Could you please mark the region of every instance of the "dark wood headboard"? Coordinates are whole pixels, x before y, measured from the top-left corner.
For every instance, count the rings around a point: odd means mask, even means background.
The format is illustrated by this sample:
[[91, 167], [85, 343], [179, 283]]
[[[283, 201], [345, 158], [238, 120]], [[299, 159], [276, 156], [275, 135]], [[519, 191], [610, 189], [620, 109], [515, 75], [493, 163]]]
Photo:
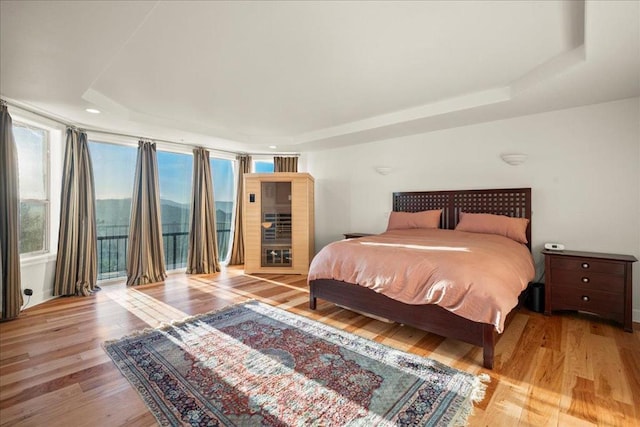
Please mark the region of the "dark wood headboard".
[[531, 249], [531, 188], [519, 188], [515, 189], [458, 190], [448, 191], [406, 192], [393, 192], [393, 211], [412, 212], [439, 209], [443, 209], [440, 228], [447, 229], [454, 229], [459, 219], [459, 212], [496, 214], [530, 219], [526, 233], [529, 249]]

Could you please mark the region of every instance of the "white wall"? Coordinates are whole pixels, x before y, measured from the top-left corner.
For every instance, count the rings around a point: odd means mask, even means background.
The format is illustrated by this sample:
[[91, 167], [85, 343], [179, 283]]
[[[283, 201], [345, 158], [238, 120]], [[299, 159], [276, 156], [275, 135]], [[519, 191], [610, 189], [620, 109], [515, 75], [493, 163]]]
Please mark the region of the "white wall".
[[[54, 253], [49, 255], [21, 261], [21, 286], [22, 290], [29, 288], [33, 290], [33, 294], [30, 298], [23, 295], [25, 305], [25, 308], [31, 307], [35, 305], [54, 298], [53, 293], [53, 285], [55, 273], [56, 261], [56, 257]], [[55, 227], [57, 230], [58, 226], [56, 223]], [[57, 247], [52, 250], [55, 252]]]
[[[393, 191], [406, 191], [527, 187], [532, 187], [532, 241], [539, 277], [543, 270], [543, 259], [540, 253], [544, 242], [562, 242], [567, 249], [628, 254], [640, 257], [640, 97], [624, 100], [515, 118], [336, 149], [305, 154], [306, 169], [316, 178], [316, 251], [329, 242], [339, 239], [344, 232], [384, 232]], [[640, 263], [635, 263], [633, 278], [634, 321], [640, 321]], [[519, 166], [506, 165], [499, 157], [504, 152], [521, 152], [529, 155], [527, 162]], [[390, 166], [393, 170], [388, 176], [375, 173], [374, 166]]]

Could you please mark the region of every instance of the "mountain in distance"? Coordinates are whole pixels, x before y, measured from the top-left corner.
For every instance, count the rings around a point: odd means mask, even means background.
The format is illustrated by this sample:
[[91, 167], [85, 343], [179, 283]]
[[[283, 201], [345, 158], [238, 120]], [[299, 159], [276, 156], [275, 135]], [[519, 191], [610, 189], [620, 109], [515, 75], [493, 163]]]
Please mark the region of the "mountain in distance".
[[[234, 205], [234, 201], [215, 201], [216, 211], [216, 215], [218, 215], [218, 211], [222, 211], [224, 214], [229, 216], [229, 221], [234, 211], [233, 209]], [[218, 222], [219, 221], [221, 220], [217, 218]]]
[[[113, 228], [119, 228], [124, 229], [128, 228], [130, 218], [131, 202], [131, 198], [125, 199], [100, 199], [96, 200], [96, 213], [98, 232], [100, 236], [100, 229]], [[161, 198], [161, 216], [163, 225], [174, 225], [175, 230], [167, 230], [176, 232], [183, 231], [187, 231], [190, 218], [190, 204], [183, 204]], [[233, 212], [233, 202], [227, 201], [216, 202], [216, 221], [219, 227], [230, 225]]]
[[96, 200], [96, 212], [97, 226], [125, 226], [129, 224], [130, 216], [131, 198], [127, 199], [100, 199]]
[[161, 199], [161, 206], [164, 205], [175, 207], [182, 208], [186, 207], [188, 209], [190, 205], [191, 204], [184, 204], [165, 199]]

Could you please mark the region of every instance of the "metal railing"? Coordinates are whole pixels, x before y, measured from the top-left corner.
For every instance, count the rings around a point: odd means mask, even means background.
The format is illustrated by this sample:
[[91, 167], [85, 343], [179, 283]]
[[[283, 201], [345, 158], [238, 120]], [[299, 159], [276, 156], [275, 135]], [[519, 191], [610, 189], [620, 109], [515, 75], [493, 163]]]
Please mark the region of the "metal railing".
[[[126, 262], [128, 247], [128, 226], [107, 225], [109, 226], [98, 226], [97, 248], [98, 268], [98, 280], [122, 277], [126, 276]], [[166, 270], [174, 270], [186, 267], [188, 246], [188, 231], [174, 231], [162, 233]], [[228, 252], [230, 236], [230, 226], [225, 222], [217, 226], [218, 251], [221, 257]], [[185, 230], [187, 225], [180, 225], [179, 229]], [[169, 224], [175, 229], [177, 224]]]

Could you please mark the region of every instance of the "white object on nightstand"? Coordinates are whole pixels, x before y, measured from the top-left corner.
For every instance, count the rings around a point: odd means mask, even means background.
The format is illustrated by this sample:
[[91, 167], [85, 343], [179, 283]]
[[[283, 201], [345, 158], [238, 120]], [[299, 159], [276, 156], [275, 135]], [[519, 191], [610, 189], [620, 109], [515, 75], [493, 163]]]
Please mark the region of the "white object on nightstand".
[[556, 250], [560, 251], [565, 249], [565, 247], [563, 244], [557, 243], [545, 243], [544, 245], [545, 249], [550, 250]]

